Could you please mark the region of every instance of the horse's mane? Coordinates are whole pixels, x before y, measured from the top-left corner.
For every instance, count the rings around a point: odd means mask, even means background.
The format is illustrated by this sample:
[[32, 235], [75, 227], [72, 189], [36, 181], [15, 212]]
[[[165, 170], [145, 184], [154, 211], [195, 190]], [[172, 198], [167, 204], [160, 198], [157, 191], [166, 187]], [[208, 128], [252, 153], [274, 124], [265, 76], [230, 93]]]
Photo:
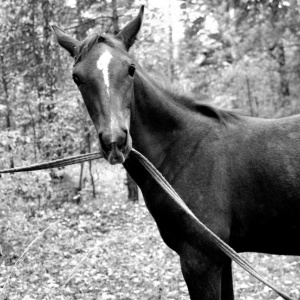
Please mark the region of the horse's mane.
[[[239, 115], [234, 112], [220, 109], [212, 106], [208, 104], [197, 101], [191, 97], [185, 96], [181, 94], [174, 90], [171, 83], [168, 83], [168, 80], [164, 80], [162, 74], [159, 75], [160, 81], [156, 80], [155, 77], [151, 75], [146, 77], [160, 89], [163, 89], [169, 96], [188, 108], [193, 111], [200, 113], [205, 116], [215, 119], [224, 124], [228, 122], [233, 121], [239, 119]], [[81, 60], [82, 56], [89, 52], [95, 44], [100, 43], [104, 43], [113, 48], [117, 47], [114, 42], [115, 40], [113, 36], [107, 35], [102, 35], [96, 32], [88, 37], [82, 41], [78, 47], [76, 47], [74, 56], [75, 64]]]
[[228, 110], [220, 109], [213, 106], [207, 103], [205, 103], [190, 96], [183, 95], [175, 89], [172, 85], [167, 79], [163, 80], [156, 80], [154, 76], [150, 74], [150, 79], [155, 86], [160, 89], [164, 91], [169, 97], [174, 99], [177, 103], [181, 104], [191, 110], [195, 112], [214, 119], [226, 125], [227, 122], [233, 122], [239, 119], [241, 117], [238, 113]]
[[226, 125], [227, 122], [232, 122], [237, 120], [240, 118], [239, 114], [229, 110], [225, 110], [214, 107], [208, 104], [196, 102], [194, 105], [194, 109], [204, 115], [215, 119]]
[[75, 56], [74, 54], [75, 64], [76, 64], [81, 60], [82, 56], [89, 52], [94, 45], [98, 43], [104, 43], [113, 48], [115, 47], [115, 45], [112, 41], [111, 37], [108, 35], [102, 35], [99, 33], [96, 32], [91, 35], [87, 37], [82, 41], [81, 42], [78, 47], [75, 48]]

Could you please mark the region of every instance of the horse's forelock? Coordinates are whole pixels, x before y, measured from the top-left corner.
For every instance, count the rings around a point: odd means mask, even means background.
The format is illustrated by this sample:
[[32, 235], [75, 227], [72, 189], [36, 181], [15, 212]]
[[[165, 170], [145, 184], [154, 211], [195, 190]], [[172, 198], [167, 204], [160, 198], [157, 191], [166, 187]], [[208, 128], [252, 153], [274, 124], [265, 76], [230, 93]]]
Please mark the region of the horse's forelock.
[[95, 44], [99, 43], [103, 43], [108, 45], [111, 47], [115, 47], [114, 43], [113, 43], [112, 39], [107, 36], [104, 36], [98, 33], [95, 33], [89, 36], [81, 42], [79, 46], [75, 49], [75, 54], [74, 58], [75, 60], [75, 64], [79, 62], [81, 60], [82, 56], [89, 52], [93, 47]]

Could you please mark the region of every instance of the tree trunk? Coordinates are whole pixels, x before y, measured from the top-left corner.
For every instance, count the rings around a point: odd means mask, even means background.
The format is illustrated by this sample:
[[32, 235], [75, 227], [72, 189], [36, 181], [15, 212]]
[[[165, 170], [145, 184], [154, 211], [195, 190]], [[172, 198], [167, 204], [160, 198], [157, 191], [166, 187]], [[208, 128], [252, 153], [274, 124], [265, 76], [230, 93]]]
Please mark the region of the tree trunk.
[[127, 181], [126, 183], [128, 191], [128, 200], [133, 202], [137, 202], [138, 200], [138, 188], [136, 183], [135, 182], [127, 172], [125, 173], [127, 174], [126, 181]]
[[31, 18], [32, 22], [31, 33], [31, 46], [33, 55], [33, 59], [34, 71], [32, 71], [33, 89], [36, 93], [38, 102], [37, 108], [38, 106], [38, 115], [37, 120], [33, 126], [35, 126], [34, 131], [35, 131], [36, 139], [36, 145], [39, 153], [40, 153], [41, 147], [41, 138], [43, 137], [44, 133], [41, 125], [43, 117], [42, 116], [44, 108], [44, 104], [41, 98], [40, 88], [39, 85], [40, 71], [39, 67], [40, 59], [38, 52], [37, 46], [36, 44], [37, 38], [35, 30], [36, 24], [35, 19], [36, 13], [36, 9], [37, 1], [33, 0], [31, 2]]
[[[89, 163], [89, 170], [91, 181], [92, 189], [93, 193], [93, 197], [96, 198], [96, 191], [94, 179], [92, 171], [92, 162], [91, 160], [87, 163]], [[91, 153], [91, 136], [89, 130], [86, 135], [87, 144], [88, 148], [88, 152]]]
[[79, 179], [78, 190], [79, 192], [82, 191], [82, 187], [83, 175], [84, 167], [84, 163], [83, 161], [80, 165], [80, 175]]
[[168, 8], [169, 13], [168, 18], [169, 22], [168, 27], [168, 49], [169, 57], [168, 68], [169, 78], [171, 82], [173, 82], [175, 78], [175, 74], [174, 57], [174, 47], [173, 36], [172, 17], [172, 7], [171, 0], [169, 0], [169, 10]]
[[[33, 76], [34, 89], [36, 90], [37, 96], [40, 101], [41, 94], [40, 93], [38, 78], [40, 78], [40, 73], [38, 68], [40, 60], [36, 43], [37, 38], [35, 30], [36, 23], [35, 22], [36, 10], [36, 6], [37, 4], [35, 0], [32, 0], [31, 3], [32, 7], [31, 8], [31, 21], [32, 26], [31, 31], [31, 41], [32, 51], [34, 59], [34, 66], [36, 67]], [[39, 110], [41, 114], [42, 109], [42, 105], [39, 105]]]
[[[78, 25], [82, 25], [83, 22], [82, 17], [82, 2], [81, 0], [77, 0], [76, 3], [76, 11], [77, 23]], [[84, 26], [77, 26], [75, 31], [76, 39], [79, 40], [83, 40], [86, 36], [86, 34], [84, 30], [85, 29]]]
[[112, 0], [112, 17], [113, 33], [114, 35], [118, 34], [120, 30], [119, 27], [118, 19], [117, 6], [117, 2], [116, 0]]
[[290, 103], [290, 94], [289, 81], [287, 75], [286, 68], [286, 64], [285, 53], [283, 44], [282, 40], [278, 40], [272, 47], [269, 47], [269, 53], [272, 58], [276, 61], [278, 65], [279, 83], [279, 95], [280, 103], [277, 104], [276, 110], [289, 105]]
[[84, 163], [81, 163], [80, 166], [80, 173], [78, 187], [76, 188], [76, 192], [75, 199], [77, 204], [80, 204], [82, 199], [81, 198], [82, 185], [83, 179]]
[[280, 78], [280, 83], [281, 107], [283, 107], [290, 104], [290, 100], [289, 98], [290, 94], [289, 83], [287, 76], [286, 69], [285, 70], [286, 63], [284, 47], [282, 41], [280, 41], [278, 45], [278, 56], [277, 61], [279, 66], [279, 70], [278, 70]]
[[[6, 109], [6, 127], [8, 130], [11, 129], [11, 110], [9, 100], [8, 80], [4, 59], [3, 55], [0, 56], [1, 64], [1, 74], [2, 84], [4, 92], [5, 101]], [[14, 162], [13, 157], [14, 156], [10, 155], [10, 168], [14, 168]], [[10, 153], [12, 149], [10, 144], [8, 144], [7, 147], [7, 152], [9, 152]]]
[[37, 141], [36, 126], [34, 116], [30, 105], [30, 101], [27, 99], [25, 100], [27, 105], [28, 109], [31, 119], [32, 126], [33, 130], [33, 147], [35, 162], [37, 161]]
[[54, 111], [55, 106], [53, 101], [54, 87], [53, 89], [54, 78], [53, 69], [50, 64], [51, 60], [51, 37], [52, 39], [51, 29], [49, 23], [51, 17], [50, 0], [43, 0], [42, 4], [43, 22], [44, 25], [43, 28], [43, 75], [45, 83], [43, 89], [46, 103], [47, 115], [47, 122], [53, 122], [55, 116]]
[[252, 116], [256, 117], [257, 115], [257, 110], [256, 103], [255, 99], [253, 99], [250, 86], [250, 81], [248, 77], [249, 76], [246, 76], [246, 80], [247, 90], [248, 100], [250, 111], [251, 116]]

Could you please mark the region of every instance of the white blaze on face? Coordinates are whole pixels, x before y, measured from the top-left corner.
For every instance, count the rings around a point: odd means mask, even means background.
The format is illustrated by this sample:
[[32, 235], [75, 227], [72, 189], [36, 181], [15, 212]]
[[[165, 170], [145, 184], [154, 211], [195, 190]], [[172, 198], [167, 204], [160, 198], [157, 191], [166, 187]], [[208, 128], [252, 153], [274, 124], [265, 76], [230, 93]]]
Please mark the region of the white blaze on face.
[[101, 55], [98, 60], [97, 63], [97, 68], [101, 71], [102, 71], [103, 76], [105, 85], [106, 85], [107, 91], [108, 96], [109, 94], [109, 64], [111, 60], [112, 56], [110, 52], [107, 50], [105, 50]]

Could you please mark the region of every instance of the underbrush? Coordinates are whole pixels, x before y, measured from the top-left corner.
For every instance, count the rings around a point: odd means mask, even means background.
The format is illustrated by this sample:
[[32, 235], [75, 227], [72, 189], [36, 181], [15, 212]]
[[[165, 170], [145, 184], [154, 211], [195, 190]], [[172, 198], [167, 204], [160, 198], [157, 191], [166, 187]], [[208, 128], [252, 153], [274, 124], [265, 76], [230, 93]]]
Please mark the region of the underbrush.
[[[124, 172], [119, 169], [115, 172], [113, 168], [101, 166], [101, 171], [97, 176], [98, 182], [97, 197], [93, 200], [88, 185], [82, 196], [82, 202], [78, 205], [71, 201], [62, 201], [59, 206], [52, 197], [56, 195], [54, 190], [48, 187], [47, 173], [33, 175], [8, 175], [2, 178], [2, 184], [14, 186], [16, 190], [1, 196], [0, 223], [1, 232], [0, 239], [1, 250], [0, 265], [0, 299], [21, 299], [30, 300], [34, 299], [69, 300], [73, 299], [96, 300], [120, 299], [125, 300], [160, 300], [168, 299], [185, 300], [189, 299], [187, 290], [181, 274], [177, 255], [165, 246], [160, 237], [157, 229], [142, 200], [138, 203], [131, 203], [126, 200], [127, 196], [124, 181]], [[294, 297], [299, 299], [299, 288], [300, 262], [299, 258], [283, 256], [274, 256], [259, 254], [243, 254], [263, 276]], [[234, 264], [235, 295], [237, 299], [277, 299], [276, 295]], [[27, 176], [27, 186], [38, 192], [29, 197], [30, 190], [26, 190], [21, 182]], [[73, 169], [69, 169], [68, 174], [72, 174]], [[23, 190], [18, 191], [18, 185]], [[34, 197], [40, 197], [38, 202]]]

